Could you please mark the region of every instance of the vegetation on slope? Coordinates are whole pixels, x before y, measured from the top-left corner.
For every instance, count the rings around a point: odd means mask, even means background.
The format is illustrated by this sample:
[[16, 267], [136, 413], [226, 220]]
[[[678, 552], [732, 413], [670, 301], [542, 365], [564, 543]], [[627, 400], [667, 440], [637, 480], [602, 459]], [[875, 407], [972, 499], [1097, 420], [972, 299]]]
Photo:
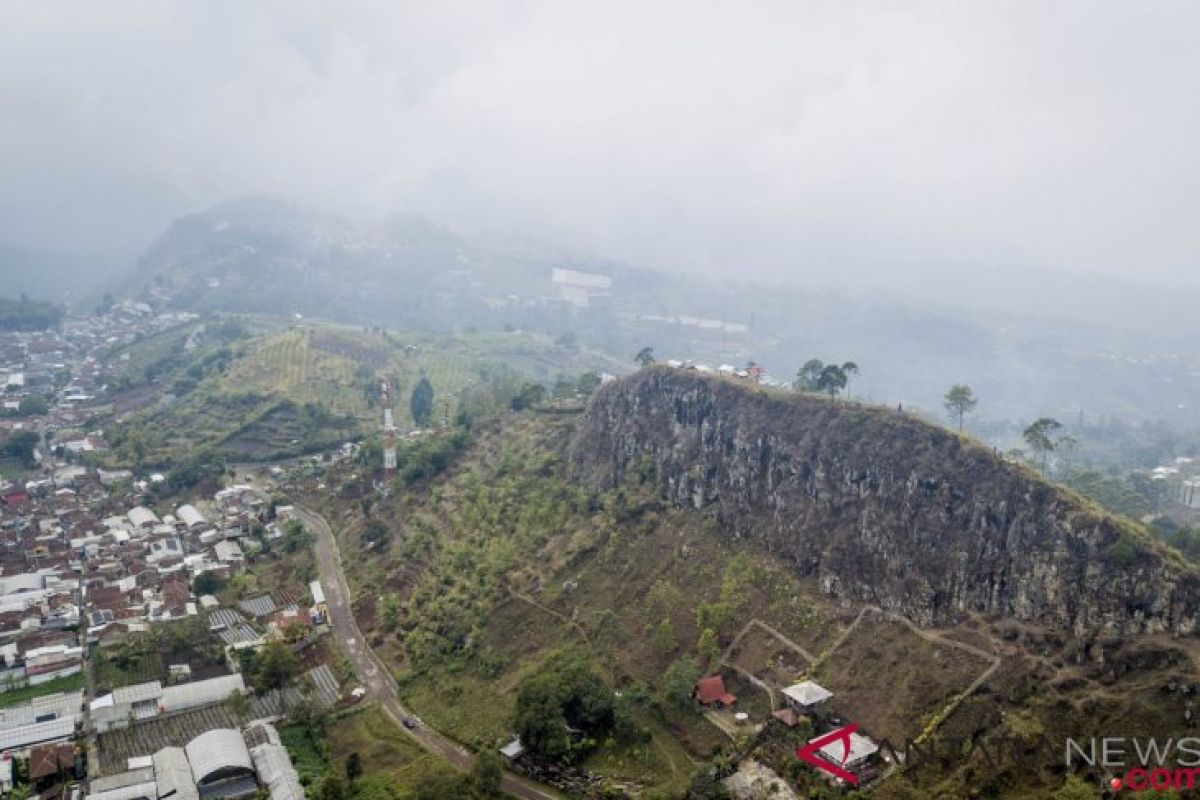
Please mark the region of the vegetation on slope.
[[46, 302], [34, 301], [23, 295], [17, 300], [0, 297], [0, 331], [37, 331], [55, 327], [61, 322], [64, 312], [62, 308]]
[[[798, 578], [792, 565], [744, 540], [736, 540], [714, 517], [670, 505], [659, 495], [647, 463], [628, 471], [622, 484], [597, 494], [572, 479], [564, 455], [575, 419], [528, 412], [476, 427], [471, 446], [445, 473], [409, 486], [371, 507], [369, 521], [354, 505], [338, 509], [342, 552], [361, 591], [355, 608], [368, 639], [395, 666], [404, 698], [427, 723], [480, 750], [490, 750], [520, 732], [557, 731], [562, 719], [580, 730], [581, 739], [538, 745], [544, 757], [574, 763], [614, 785], [644, 788], [651, 796], [676, 797], [704, 784], [709, 764], [722, 768], [749, 749], [817, 798], [834, 795], [793, 757], [796, 741], [770, 725], [760, 737], [732, 740], [698, 712], [687, 696], [695, 677], [720, 668], [742, 707], [762, 719], [771, 698], [718, 662], [747, 622], [758, 618], [812, 654], [825, 653], [858, 606], [830, 605], [816, 586]], [[1128, 731], [1150, 733], [1165, 723], [1184, 729], [1178, 688], [1199, 682], [1187, 643], [1152, 637], [1121, 642], [1098, 638], [1075, 640], [1068, 634], [993, 618], [971, 617], [950, 635], [1001, 655], [1001, 669], [943, 723], [939, 712], [984, 667], [899, 630], [864, 627], [822, 664], [823, 675], [846, 700], [841, 713], [861, 715], [869, 732], [902, 742], [938, 722], [937, 735], [979, 738], [1087, 735], [1122, 718]], [[963, 797], [979, 786], [991, 797], [1043, 798], [1063, 784], [1062, 772], [1032, 749], [1024, 766], [988, 764], [969, 752], [937, 769], [917, 768], [872, 790], [880, 798]], [[781, 684], [801, 677], [809, 666], [800, 658], [778, 659], [779, 645], [747, 636], [730, 652], [731, 663]], [[570, 709], [575, 685], [586, 685], [599, 708], [618, 696], [631, 698], [623, 734], [616, 723], [581, 725]]]

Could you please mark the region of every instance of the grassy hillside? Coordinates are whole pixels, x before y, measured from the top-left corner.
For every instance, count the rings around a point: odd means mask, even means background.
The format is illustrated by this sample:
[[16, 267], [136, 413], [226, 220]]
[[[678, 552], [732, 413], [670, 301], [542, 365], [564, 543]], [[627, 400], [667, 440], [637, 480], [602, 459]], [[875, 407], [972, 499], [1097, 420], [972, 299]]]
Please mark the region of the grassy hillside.
[[302, 454], [376, 431], [381, 427], [380, 380], [391, 384], [395, 422], [402, 431], [414, 426], [408, 401], [413, 388], [422, 377], [429, 378], [435, 393], [434, 420], [456, 413], [463, 397], [479, 387], [533, 380], [544, 382], [549, 390], [558, 376], [572, 379], [597, 363], [582, 352], [523, 334], [397, 335], [336, 326], [305, 325], [254, 336], [246, 323], [226, 321], [183, 325], [138, 342], [113, 354], [123, 368], [117, 379], [116, 408], [133, 407], [110, 432], [119, 458], [135, 463], [170, 464], [200, 451], [231, 461], [260, 461]]
[[[812, 797], [836, 796], [793, 757], [805, 730], [786, 731], [774, 723], [753, 734], [781, 698], [755, 681], [779, 687], [807, 674], [834, 689], [833, 712], [902, 747], [905, 738], [959, 736], [982, 741], [1008, 736], [1031, 744], [1021, 764], [989, 764], [967, 749], [938, 768], [913, 769], [872, 788], [871, 796], [883, 798], [960, 797], [1044, 798], [1063, 784], [1061, 766], [1031, 748], [1038, 738], [1086, 737], [1118, 725], [1123, 735], [1180, 734], [1191, 724], [1184, 719], [1185, 688], [1198, 683], [1194, 642], [1166, 637], [1076, 640], [1064, 632], [971, 614], [955, 628], [917, 635], [901, 624], [866, 617], [843, 639], [862, 606], [830, 598], [798, 575], [792, 563], [733, 535], [706, 514], [665, 504], [646, 475], [632, 471], [623, 485], [595, 494], [573, 479], [564, 452], [577, 418], [526, 413], [474, 432], [474, 444], [446, 474], [375, 503], [364, 518], [360, 504], [325, 501], [329, 519], [338, 520], [341, 546], [357, 594], [356, 609], [365, 634], [394, 667], [405, 699], [428, 723], [475, 748], [491, 748], [513, 736], [521, 687], [565, 658], [582, 660], [629, 704], [638, 735], [605, 734], [578, 767], [643, 797], [681, 797], [696, 775], [749, 753], [771, 764]], [[678, 674], [719, 671], [751, 721], [739, 727], [728, 714], [710, 720], [675, 694]], [[959, 695], [998, 658], [999, 665], [976, 694]], [[996, 656], [979, 658], [951, 646], [962, 641]]]

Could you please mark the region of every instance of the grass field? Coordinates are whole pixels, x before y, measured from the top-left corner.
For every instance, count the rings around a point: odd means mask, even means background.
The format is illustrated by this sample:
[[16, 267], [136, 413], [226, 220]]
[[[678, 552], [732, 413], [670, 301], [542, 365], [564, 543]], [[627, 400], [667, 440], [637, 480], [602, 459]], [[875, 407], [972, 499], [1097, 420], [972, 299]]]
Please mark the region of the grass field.
[[815, 676], [816, 681], [835, 693], [831, 705], [839, 714], [860, 724], [875, 737], [886, 737], [891, 743], [904, 742], [906, 737], [917, 737], [932, 717], [990, 666], [990, 662], [955, 648], [923, 640], [902, 623], [867, 615], [842, 645], [822, 663]]
[[371, 705], [338, 716], [319, 734], [304, 726], [292, 724], [280, 728], [280, 735], [292, 758], [302, 783], [311, 791], [326, 774], [346, 775], [346, 762], [353, 753], [358, 755], [364, 774], [350, 786], [349, 797], [377, 798], [388, 797], [404, 800], [411, 797], [432, 775], [452, 772], [452, 768], [444, 761], [424, 750], [414, 742], [377, 706]]
[[57, 678], [39, 685], [31, 685], [0, 692], [0, 708], [6, 708], [22, 704], [36, 698], [60, 692], [76, 691], [85, 688], [86, 682], [83, 673], [78, 674]]

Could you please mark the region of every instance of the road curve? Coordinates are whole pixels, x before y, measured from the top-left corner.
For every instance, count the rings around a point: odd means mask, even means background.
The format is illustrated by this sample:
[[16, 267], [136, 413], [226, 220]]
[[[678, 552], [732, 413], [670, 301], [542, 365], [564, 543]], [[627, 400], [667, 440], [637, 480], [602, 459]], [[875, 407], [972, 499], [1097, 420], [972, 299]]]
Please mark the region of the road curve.
[[[444, 758], [459, 771], [469, 771], [474, 759], [470, 752], [423, 724], [411, 729], [402, 726], [402, 720], [413, 715], [399, 701], [397, 683], [363, 637], [352, 612], [351, 597], [342, 567], [336, 540], [328, 523], [321, 514], [296, 505], [296, 513], [309, 529], [315, 532], [318, 570], [328, 607], [330, 625], [356, 670], [360, 683], [402, 730], [427, 750]], [[503, 790], [509, 795], [526, 800], [559, 800], [560, 795], [529, 780], [506, 772], [503, 776]]]

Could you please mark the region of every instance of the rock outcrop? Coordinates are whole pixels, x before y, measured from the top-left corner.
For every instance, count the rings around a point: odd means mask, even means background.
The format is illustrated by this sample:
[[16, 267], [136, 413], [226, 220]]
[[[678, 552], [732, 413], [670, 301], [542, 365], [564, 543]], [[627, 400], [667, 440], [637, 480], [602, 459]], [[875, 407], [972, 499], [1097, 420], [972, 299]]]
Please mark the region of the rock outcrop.
[[953, 433], [898, 412], [777, 392], [684, 370], [655, 367], [602, 387], [592, 400], [572, 443], [572, 459], [581, 476], [597, 487], [614, 486], [632, 473], [657, 482], [670, 501], [715, 513], [725, 535], [750, 538], [788, 559], [830, 594], [872, 602], [925, 624], [943, 624], [969, 611], [1000, 614], [1070, 629], [1079, 635], [1166, 631], [1194, 635], [1200, 613], [1200, 576], [1175, 553], [1155, 544], [1137, 526], [1102, 513], [1081, 499]]

